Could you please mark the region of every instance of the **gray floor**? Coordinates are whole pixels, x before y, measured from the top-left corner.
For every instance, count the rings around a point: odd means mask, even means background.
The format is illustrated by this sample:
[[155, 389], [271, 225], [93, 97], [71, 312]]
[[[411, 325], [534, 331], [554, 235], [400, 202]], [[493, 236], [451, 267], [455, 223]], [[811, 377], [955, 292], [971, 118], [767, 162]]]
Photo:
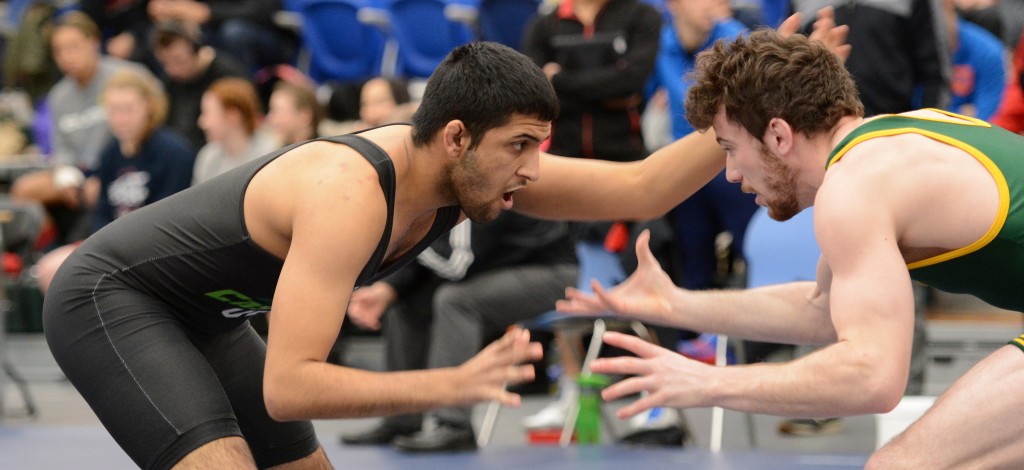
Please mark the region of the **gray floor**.
[[[633, 449], [613, 444], [611, 435], [606, 432], [606, 443], [595, 446], [575, 446], [565, 449], [554, 446], [529, 445], [518, 422], [521, 417], [536, 411], [547, 403], [546, 397], [528, 396], [520, 409], [503, 409], [491, 444], [477, 452], [449, 455], [406, 455], [387, 448], [363, 448], [342, 446], [338, 441], [339, 433], [371, 427], [376, 420], [368, 419], [319, 421], [315, 423], [322, 443], [333, 463], [340, 468], [415, 468], [420, 469], [447, 468], [621, 468], [625, 465], [639, 465], [648, 468], [860, 468], [875, 445], [875, 422], [873, 417], [845, 418], [845, 430], [838, 435], [818, 437], [783, 437], [775, 431], [779, 418], [757, 415], [754, 420], [758, 445], [753, 449], [748, 441], [746, 422], [742, 414], [726, 412], [723, 451], [715, 455], [708, 450], [711, 411], [707, 409], [686, 410], [686, 417], [696, 440], [684, 448], [655, 448]], [[8, 356], [26, 378], [38, 411], [35, 418], [24, 417], [22, 396], [8, 380], [4, 396], [4, 416], [0, 423], [0, 468], [36, 469], [87, 468], [133, 468], [132, 464], [105, 432], [79, 395], [64, 379], [49, 354], [40, 335], [8, 335]], [[354, 346], [350, 352], [351, 361], [372, 367], [380, 361], [380, 345], [369, 339]], [[614, 431], [622, 431], [621, 423], [616, 423]], [[479, 420], [483, 413], [482, 407], [476, 414]], [[607, 406], [614, 408], [622, 403], [612, 403]]]

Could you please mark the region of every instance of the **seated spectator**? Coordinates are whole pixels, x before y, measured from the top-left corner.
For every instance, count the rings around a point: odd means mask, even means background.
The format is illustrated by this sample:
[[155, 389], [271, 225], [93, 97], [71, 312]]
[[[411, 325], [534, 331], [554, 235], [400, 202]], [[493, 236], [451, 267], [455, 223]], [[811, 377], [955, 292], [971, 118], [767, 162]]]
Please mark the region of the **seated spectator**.
[[149, 0], [147, 10], [154, 25], [166, 21], [177, 21], [199, 25], [204, 32], [219, 49], [228, 51], [244, 63], [249, 73], [274, 64], [293, 62], [298, 48], [299, 40], [297, 35], [274, 26], [272, 15], [282, 7], [280, 1], [266, 0]]
[[101, 55], [100, 46], [100, 30], [88, 16], [78, 11], [71, 11], [57, 18], [49, 30], [48, 39], [54, 59], [63, 76], [47, 94], [46, 105], [51, 118], [52, 169], [23, 175], [14, 182], [11, 189], [12, 199], [38, 202], [46, 206], [56, 227], [58, 242], [66, 242], [80, 238], [87, 232], [87, 213], [94, 206], [98, 193], [98, 179], [90, 177], [98, 164], [100, 152], [111, 136], [104, 110], [98, 103], [98, 96], [110, 77], [120, 70], [131, 69], [148, 74], [140, 65]]
[[167, 125], [186, 136], [194, 148], [200, 148], [206, 144], [205, 136], [197, 124], [200, 111], [200, 103], [203, 92], [214, 82], [225, 77], [247, 77], [247, 72], [244, 66], [235, 59], [204, 43], [201, 32], [196, 27], [180, 22], [166, 22], [157, 25], [153, 41], [155, 56], [160, 65], [158, 74], [162, 81], [167, 92], [170, 105], [168, 112]]
[[[343, 85], [333, 90], [328, 107], [328, 114], [345, 116], [332, 121], [325, 133], [334, 135], [359, 131], [394, 122], [407, 122], [418, 107], [418, 103], [412, 102], [406, 81], [398, 78], [376, 77], [358, 86], [353, 100], [351, 85]], [[352, 111], [348, 108], [357, 108]]]
[[[94, 232], [116, 219], [186, 188], [190, 185], [195, 153], [183, 136], [163, 126], [167, 108], [166, 97], [157, 80], [150, 75], [131, 70], [123, 70], [110, 77], [102, 93], [100, 101], [107, 114], [113, 136], [101, 152], [100, 163], [95, 175], [99, 185], [98, 201], [92, 216], [90, 233]], [[75, 249], [76, 243], [53, 249], [37, 263], [36, 270], [41, 291], [45, 293], [50, 281], [60, 263]]]
[[278, 81], [275, 86], [269, 100], [269, 108], [266, 119], [269, 130], [276, 136], [278, 146], [289, 145], [318, 137], [318, 128], [322, 112], [314, 91], [311, 87], [284, 81]]
[[[567, 286], [575, 285], [578, 275], [572, 239], [567, 223], [536, 220], [513, 212], [503, 212], [496, 221], [486, 224], [464, 223], [454, 228], [448, 238], [438, 240], [413, 263], [389, 278], [353, 292], [349, 308], [349, 319], [358, 325], [372, 329], [384, 328], [387, 368], [393, 371], [456, 366], [476, 354], [490, 337], [500, 335], [508, 326], [549, 311]], [[419, 414], [387, 417], [369, 431], [343, 436], [342, 441], [350, 445], [395, 445], [402, 450], [412, 452], [450, 451], [476, 449], [469, 408], [442, 408], [430, 413], [426, 419], [437, 422], [438, 426], [422, 426], [425, 418]]]
[[262, 132], [257, 132], [262, 116], [256, 90], [252, 83], [245, 79], [228, 77], [215, 81], [202, 96], [199, 125], [205, 134], [208, 143], [199, 150], [193, 174], [193, 185], [201, 183], [242, 164], [264, 155], [278, 148], [274, 139]]
[[408, 85], [404, 80], [392, 79], [377, 77], [366, 82], [362, 87], [360, 93], [360, 108], [359, 113], [360, 121], [357, 125], [357, 130], [374, 127], [389, 123], [408, 121], [415, 110], [415, 104], [411, 104], [408, 89]]

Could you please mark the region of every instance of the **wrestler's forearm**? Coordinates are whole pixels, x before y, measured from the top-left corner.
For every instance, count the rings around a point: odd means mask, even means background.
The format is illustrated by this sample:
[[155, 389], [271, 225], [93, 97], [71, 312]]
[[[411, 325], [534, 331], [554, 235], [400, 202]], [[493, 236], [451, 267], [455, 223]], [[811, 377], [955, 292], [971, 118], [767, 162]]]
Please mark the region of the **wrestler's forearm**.
[[815, 418], [848, 416], [862, 414], [888, 412], [900, 401], [907, 379], [906, 364], [894, 364], [892, 360], [886, 358], [885, 349], [846, 341], [833, 344], [788, 363], [764, 363], [748, 365], [709, 368], [708, 404], [733, 410], [796, 417]]
[[680, 289], [672, 300], [672, 312], [669, 319], [673, 326], [698, 331], [728, 335], [743, 339], [790, 344], [825, 344], [835, 341], [836, 334], [828, 313], [827, 299], [820, 297], [813, 282], [796, 282], [741, 290], [723, 290], [689, 291]]
[[724, 166], [724, 153], [716, 142], [713, 131], [705, 133], [694, 133], [659, 150], [642, 161], [622, 163], [541, 155], [540, 179], [515, 196], [515, 210], [538, 217], [563, 220], [647, 220], [663, 215], [712, 179]]
[[271, 416], [278, 420], [351, 418], [393, 415], [420, 412], [437, 407], [455, 405], [454, 401], [459, 395], [456, 389], [458, 382], [456, 369], [450, 368], [395, 372], [375, 372], [323, 363], [311, 362], [288, 373], [265, 379], [265, 400]]

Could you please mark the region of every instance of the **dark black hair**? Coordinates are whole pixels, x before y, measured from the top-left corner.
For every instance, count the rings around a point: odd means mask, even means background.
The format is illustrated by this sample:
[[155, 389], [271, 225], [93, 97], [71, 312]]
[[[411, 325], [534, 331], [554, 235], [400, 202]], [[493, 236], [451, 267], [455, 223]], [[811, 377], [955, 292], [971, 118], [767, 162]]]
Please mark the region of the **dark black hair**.
[[419, 107], [412, 117], [412, 137], [414, 145], [421, 146], [428, 144], [447, 123], [453, 120], [461, 120], [466, 126], [474, 149], [488, 130], [505, 125], [515, 113], [551, 122], [558, 116], [559, 102], [553, 88], [539, 67], [524, 55], [506, 46], [491, 42], [474, 42], [455, 48], [435, 70], [429, 79]]

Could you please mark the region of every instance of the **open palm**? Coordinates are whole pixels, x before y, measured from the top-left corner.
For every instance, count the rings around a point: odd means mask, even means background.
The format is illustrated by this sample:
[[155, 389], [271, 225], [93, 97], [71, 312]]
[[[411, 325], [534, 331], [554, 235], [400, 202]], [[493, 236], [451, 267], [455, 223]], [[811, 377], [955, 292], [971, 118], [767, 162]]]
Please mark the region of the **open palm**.
[[594, 293], [590, 294], [571, 287], [566, 289], [566, 298], [557, 302], [556, 307], [559, 311], [575, 314], [598, 314], [611, 313], [653, 323], [665, 323], [672, 312], [671, 299], [679, 290], [663, 270], [649, 248], [650, 232], [646, 230], [637, 237], [636, 247], [638, 266], [635, 272], [620, 284], [609, 290], [594, 281], [592, 285]]

